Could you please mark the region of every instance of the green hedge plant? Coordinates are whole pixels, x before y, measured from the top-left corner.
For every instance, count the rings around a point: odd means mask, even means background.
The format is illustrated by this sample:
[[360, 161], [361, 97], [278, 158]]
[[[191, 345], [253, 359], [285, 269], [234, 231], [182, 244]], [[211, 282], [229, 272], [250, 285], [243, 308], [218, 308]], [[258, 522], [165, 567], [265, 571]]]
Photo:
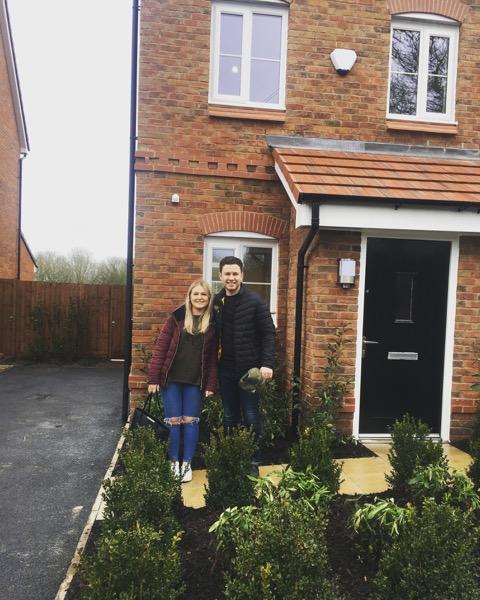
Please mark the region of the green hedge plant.
[[172, 538], [179, 528], [174, 511], [181, 501], [180, 482], [173, 476], [164, 445], [157, 442], [152, 431], [146, 428], [139, 428], [127, 435], [128, 448], [123, 457], [125, 473], [104, 483], [104, 529], [113, 532], [117, 529], [129, 530], [139, 521], [162, 530], [166, 536]]
[[181, 581], [181, 566], [177, 548], [180, 534], [171, 537], [148, 525], [137, 523], [133, 528], [127, 531], [120, 529], [105, 532], [99, 539], [96, 546], [96, 553], [91, 557], [84, 559], [80, 568], [80, 575], [85, 585], [83, 596], [84, 600], [175, 600], [183, 594], [184, 588]]
[[479, 562], [478, 556], [479, 528], [473, 524], [471, 515], [445, 503], [437, 504], [433, 498], [427, 498], [424, 502], [422, 509], [415, 512], [383, 554], [374, 583], [374, 600], [479, 600], [480, 590], [478, 578]]
[[322, 485], [326, 486], [332, 494], [336, 494], [340, 488], [341, 465], [334, 459], [332, 450], [335, 438], [335, 434], [332, 428], [322, 424], [316, 424], [306, 428], [300, 433], [299, 438], [292, 446], [289, 453], [289, 465], [292, 470], [297, 472], [300, 471], [306, 472], [308, 468], [319, 480]]
[[411, 493], [409, 481], [413, 476], [415, 468], [431, 465], [447, 466], [447, 460], [444, 454], [442, 443], [433, 441], [429, 436], [431, 432], [428, 425], [407, 414], [401, 420], [397, 420], [391, 429], [392, 444], [388, 456], [391, 466], [391, 473], [386, 476], [386, 480], [396, 497], [408, 497]]
[[256, 446], [254, 433], [250, 429], [242, 428], [237, 428], [227, 433], [220, 429], [211, 436], [209, 445], [203, 445], [203, 450], [207, 472], [207, 488], [205, 496], [206, 505], [214, 511], [223, 510], [228, 507], [251, 504], [254, 499], [254, 480], [249, 477], [253, 456]]
[[233, 531], [235, 554], [226, 577], [225, 597], [230, 600], [339, 600], [341, 596], [329, 566], [325, 536], [327, 521], [326, 513], [321, 510], [315, 511], [304, 501], [294, 501], [277, 498], [250, 515], [247, 531], [238, 528]]

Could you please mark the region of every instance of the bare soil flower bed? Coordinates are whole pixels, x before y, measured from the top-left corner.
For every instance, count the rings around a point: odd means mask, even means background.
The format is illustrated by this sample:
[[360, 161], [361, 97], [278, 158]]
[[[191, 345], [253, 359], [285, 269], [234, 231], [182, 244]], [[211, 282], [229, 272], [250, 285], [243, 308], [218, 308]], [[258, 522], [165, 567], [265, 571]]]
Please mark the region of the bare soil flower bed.
[[[182, 507], [179, 511], [180, 527], [183, 533], [180, 549], [184, 575], [185, 592], [181, 600], [224, 600], [224, 583], [222, 571], [215, 558], [215, 537], [208, 531], [219, 515], [206, 508], [197, 509]], [[352, 530], [348, 526], [348, 520], [354, 509], [356, 502], [372, 502], [373, 496], [356, 496], [340, 495], [332, 503], [327, 535], [329, 557], [333, 572], [338, 578], [341, 590], [347, 600], [360, 600], [369, 598], [371, 593], [371, 580], [374, 570], [373, 565], [360, 561], [355, 549]], [[81, 600], [83, 585], [76, 575], [67, 594], [67, 600]], [[100, 535], [101, 523], [97, 521], [92, 530], [85, 552], [87, 554], [93, 553], [96, 541]]]

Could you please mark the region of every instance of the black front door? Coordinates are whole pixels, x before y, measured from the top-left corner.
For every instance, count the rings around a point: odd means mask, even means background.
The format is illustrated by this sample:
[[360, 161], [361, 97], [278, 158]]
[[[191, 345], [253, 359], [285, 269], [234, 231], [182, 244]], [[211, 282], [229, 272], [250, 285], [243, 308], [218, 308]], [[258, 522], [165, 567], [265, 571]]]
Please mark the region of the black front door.
[[448, 281], [450, 242], [375, 238], [368, 238], [366, 262], [360, 409], [360, 434], [387, 433], [395, 420], [407, 413], [426, 422], [434, 433], [440, 433]]

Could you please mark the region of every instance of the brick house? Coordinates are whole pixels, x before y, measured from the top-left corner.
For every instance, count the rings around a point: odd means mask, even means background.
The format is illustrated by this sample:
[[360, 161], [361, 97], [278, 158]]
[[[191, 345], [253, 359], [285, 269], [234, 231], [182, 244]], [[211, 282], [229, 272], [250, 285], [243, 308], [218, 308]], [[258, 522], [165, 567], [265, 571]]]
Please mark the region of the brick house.
[[15, 59], [14, 50], [6, 0], [0, 0], [0, 278], [33, 280], [35, 260], [21, 232], [21, 185], [22, 161], [29, 150], [25, 121]]
[[183, 300], [188, 283], [202, 275], [216, 287], [219, 259], [229, 253], [242, 257], [246, 265], [245, 281], [269, 302], [278, 330], [278, 340], [289, 372], [298, 372], [304, 383], [314, 387], [320, 380], [325, 346], [337, 326], [349, 323], [351, 340], [344, 362], [354, 384], [342, 412], [342, 428], [359, 436], [383, 436], [394, 419], [406, 411], [425, 420], [444, 440], [466, 436], [479, 393], [469, 389], [478, 369], [480, 325], [480, 109], [479, 47], [480, 3], [474, 0], [328, 0], [143, 0], [141, 5], [135, 250], [133, 352], [130, 388], [134, 399], [145, 386], [142, 360], [169, 310]]

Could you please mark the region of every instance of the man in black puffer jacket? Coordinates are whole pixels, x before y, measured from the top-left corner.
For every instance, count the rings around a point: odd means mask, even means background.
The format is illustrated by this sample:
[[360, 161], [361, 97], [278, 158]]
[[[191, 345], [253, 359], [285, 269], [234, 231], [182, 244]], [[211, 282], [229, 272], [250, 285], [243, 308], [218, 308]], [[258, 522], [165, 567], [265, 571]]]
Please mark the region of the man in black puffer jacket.
[[[238, 257], [228, 256], [221, 260], [219, 266], [219, 276], [224, 288], [214, 297], [214, 315], [219, 343], [219, 385], [224, 411], [224, 426], [227, 430], [242, 424], [252, 427], [258, 441], [261, 431], [261, 424], [259, 410], [259, 392], [249, 392], [239, 388], [239, 380], [248, 370], [255, 367], [259, 369], [262, 376], [265, 380], [271, 379], [273, 374], [275, 342], [275, 327], [268, 307], [258, 295], [242, 285], [243, 275], [243, 263]], [[260, 453], [255, 454], [255, 462], [258, 463]]]

